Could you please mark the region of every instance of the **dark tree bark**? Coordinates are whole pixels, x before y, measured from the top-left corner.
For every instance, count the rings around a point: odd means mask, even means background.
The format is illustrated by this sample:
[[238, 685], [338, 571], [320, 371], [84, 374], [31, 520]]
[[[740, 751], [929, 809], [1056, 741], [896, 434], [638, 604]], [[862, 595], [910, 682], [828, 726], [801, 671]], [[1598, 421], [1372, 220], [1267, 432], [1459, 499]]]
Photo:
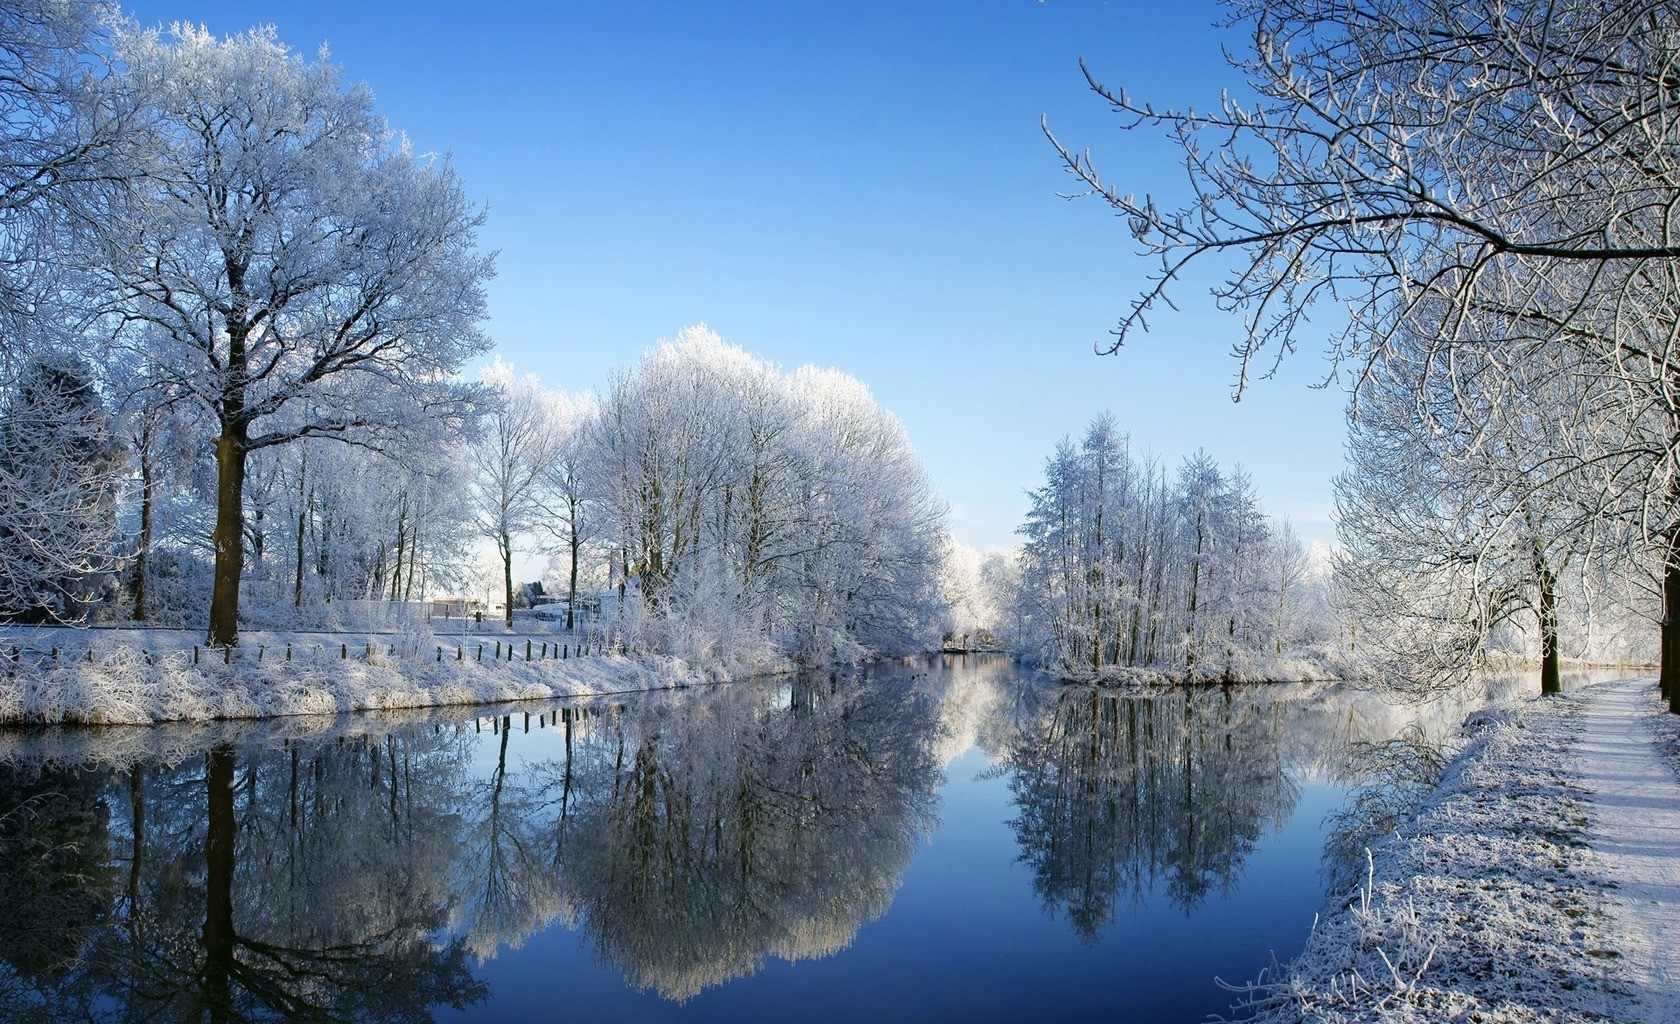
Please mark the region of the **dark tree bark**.
[[580, 551], [580, 540], [576, 526], [577, 514], [574, 510], [569, 540], [570, 558], [566, 629], [571, 633], [575, 628], [575, 613]]
[[1673, 527], [1668, 531], [1663, 574], [1663, 612], [1660, 629], [1660, 658], [1659, 683], [1662, 696], [1668, 701], [1671, 712], [1680, 714], [1680, 527]]
[[307, 459], [306, 455], [300, 460], [299, 481], [299, 509], [296, 526], [295, 547], [294, 607], [301, 608], [303, 599], [305, 564], [305, 543], [308, 512], [310, 504], [306, 489], [307, 467]]
[[212, 646], [235, 645], [238, 641], [238, 610], [240, 581], [243, 568], [243, 489], [248, 453], [246, 446], [246, 428], [243, 422], [224, 423], [222, 435], [216, 441], [216, 454], [218, 470], [216, 523], [212, 537], [214, 546], [214, 568], [208, 642]]
[[499, 536], [499, 540], [504, 572], [505, 610], [505, 624], [510, 629], [514, 626], [514, 592], [511, 568], [511, 562], [512, 556], [510, 535], [504, 531]]
[[137, 444], [141, 482], [140, 526], [136, 552], [133, 618], [138, 622], [146, 619], [147, 580], [149, 569], [149, 556], [153, 531], [153, 513], [155, 493], [155, 471], [151, 449], [151, 425], [149, 421], [144, 424]]
[[1540, 591], [1538, 613], [1542, 647], [1541, 684], [1542, 695], [1556, 695], [1562, 693], [1561, 686], [1558, 614], [1555, 589], [1556, 581], [1552, 573], [1542, 567], [1538, 573]]

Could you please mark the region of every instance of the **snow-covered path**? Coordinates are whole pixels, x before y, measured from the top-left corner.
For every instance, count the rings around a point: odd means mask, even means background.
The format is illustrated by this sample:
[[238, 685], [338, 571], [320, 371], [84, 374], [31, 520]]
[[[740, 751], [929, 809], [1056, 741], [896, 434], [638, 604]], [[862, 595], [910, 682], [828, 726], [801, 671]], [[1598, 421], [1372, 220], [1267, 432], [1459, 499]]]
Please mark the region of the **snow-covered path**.
[[1607, 930], [1618, 937], [1622, 964], [1641, 1004], [1641, 1019], [1652, 1024], [1680, 1024], [1680, 838], [1680, 778], [1653, 742], [1651, 720], [1655, 697], [1653, 681], [1649, 677], [1596, 685], [1580, 717], [1579, 758], [1584, 799], [1592, 809], [1591, 844], [1609, 887], [1606, 909], [1616, 923]]

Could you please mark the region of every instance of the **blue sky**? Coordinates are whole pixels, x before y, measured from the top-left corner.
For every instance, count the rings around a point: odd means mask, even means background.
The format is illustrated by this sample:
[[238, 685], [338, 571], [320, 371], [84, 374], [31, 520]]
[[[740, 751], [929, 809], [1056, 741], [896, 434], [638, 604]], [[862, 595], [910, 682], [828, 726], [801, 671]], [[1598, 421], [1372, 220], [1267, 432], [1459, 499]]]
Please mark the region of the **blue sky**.
[[1223, 464], [1244, 463], [1273, 511], [1289, 515], [1308, 540], [1330, 540], [1330, 480], [1342, 463], [1342, 395], [1308, 387], [1328, 369], [1311, 350], [1233, 405], [1231, 345], [1243, 328], [1194, 286], [1115, 357], [1093, 355], [1152, 267], [1101, 203], [1058, 198], [1074, 186], [1039, 130], [1041, 114], [1072, 148], [1088, 148], [1122, 189], [1172, 198], [1183, 188], [1171, 151], [1156, 138], [1122, 136], [1078, 71], [1083, 56], [1103, 81], [1164, 105], [1212, 106], [1237, 81], [1219, 47], [1241, 47], [1212, 2], [677, 3], [367, 5], [239, 0], [149, 0], [124, 5], [144, 25], [187, 19], [224, 35], [269, 22], [289, 45], [308, 54], [325, 42], [348, 77], [371, 85], [381, 113], [422, 151], [449, 152], [471, 194], [490, 209], [482, 244], [500, 253], [488, 328], [504, 357], [561, 388], [597, 388], [654, 342], [696, 322], [787, 368], [812, 362], [856, 375], [902, 420], [952, 508], [952, 533], [976, 548], [1010, 543], [1053, 444], [1108, 408], [1139, 445], [1171, 461], [1204, 446]]

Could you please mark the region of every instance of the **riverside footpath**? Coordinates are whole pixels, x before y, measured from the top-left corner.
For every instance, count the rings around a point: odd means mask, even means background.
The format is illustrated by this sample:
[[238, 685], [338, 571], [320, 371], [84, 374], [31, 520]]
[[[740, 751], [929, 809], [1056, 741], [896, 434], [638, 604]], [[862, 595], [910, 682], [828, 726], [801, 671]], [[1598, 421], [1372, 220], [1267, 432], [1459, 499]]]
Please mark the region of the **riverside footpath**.
[[1239, 1020], [1333, 1024], [1459, 1021], [1499, 1024], [1608, 1021], [1680, 1024], [1680, 718], [1667, 713], [1650, 676], [1590, 685], [1572, 693], [1472, 717], [1466, 727], [1472, 738], [1413, 816], [1372, 849], [1362, 884], [1330, 905], [1298, 958], [1235, 990]]

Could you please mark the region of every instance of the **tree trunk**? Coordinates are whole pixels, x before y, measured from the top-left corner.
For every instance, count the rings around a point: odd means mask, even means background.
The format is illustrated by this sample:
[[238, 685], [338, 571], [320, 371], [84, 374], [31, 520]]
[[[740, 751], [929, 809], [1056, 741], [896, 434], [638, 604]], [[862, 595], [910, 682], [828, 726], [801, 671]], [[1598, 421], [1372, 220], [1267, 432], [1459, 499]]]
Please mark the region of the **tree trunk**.
[[504, 531], [499, 537], [504, 571], [505, 602], [505, 623], [510, 630], [514, 623], [514, 592], [511, 569], [512, 554], [511, 549], [511, 537]]
[[421, 545], [421, 527], [422, 519], [420, 515], [416, 515], [410, 530], [409, 555], [409, 564], [404, 587], [403, 598], [404, 602], [413, 600], [414, 585]]
[[404, 561], [406, 553], [407, 531], [407, 512], [406, 502], [398, 516], [395, 549], [395, 563], [391, 578], [389, 590], [390, 600], [395, 602], [401, 599], [401, 586], [404, 573]]
[[208, 642], [212, 646], [233, 645], [238, 642], [238, 607], [243, 558], [243, 489], [247, 456], [245, 430], [242, 426], [224, 425], [222, 434], [215, 443], [218, 470], [216, 523], [212, 537], [214, 548], [214, 571]]
[[306, 529], [310, 500], [307, 490], [307, 449], [300, 455], [299, 474], [299, 501], [296, 533], [294, 607], [301, 608], [303, 595], [305, 563], [305, 545]]
[[579, 549], [580, 543], [576, 527], [576, 512], [573, 516], [573, 523], [569, 538], [570, 558], [568, 601], [566, 627], [568, 632], [575, 631], [575, 624], [574, 617], [575, 613], [579, 558], [580, 553]]
[[1558, 614], [1555, 590], [1555, 577], [1543, 568], [1539, 574], [1539, 622], [1542, 646], [1541, 687], [1542, 695], [1556, 695], [1561, 693]]
[[152, 539], [155, 486], [155, 473], [152, 460], [151, 445], [151, 426], [149, 422], [143, 427], [139, 447], [139, 465], [141, 476], [141, 498], [139, 535], [136, 554], [133, 619], [143, 621], [146, 617], [146, 588], [149, 569], [149, 553]]
[[233, 919], [232, 881], [234, 872], [236, 827], [233, 796], [234, 774], [234, 755], [231, 747], [223, 743], [206, 755], [207, 830], [204, 846], [206, 876], [205, 917], [201, 938], [205, 957], [202, 979], [211, 1022], [231, 1020], [231, 978], [233, 973], [235, 937]]
[[1662, 695], [1669, 703], [1671, 713], [1680, 714], [1680, 528], [1672, 528], [1668, 531], [1663, 578], [1663, 613], [1661, 624], [1659, 682]]

